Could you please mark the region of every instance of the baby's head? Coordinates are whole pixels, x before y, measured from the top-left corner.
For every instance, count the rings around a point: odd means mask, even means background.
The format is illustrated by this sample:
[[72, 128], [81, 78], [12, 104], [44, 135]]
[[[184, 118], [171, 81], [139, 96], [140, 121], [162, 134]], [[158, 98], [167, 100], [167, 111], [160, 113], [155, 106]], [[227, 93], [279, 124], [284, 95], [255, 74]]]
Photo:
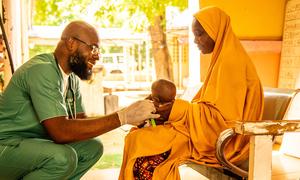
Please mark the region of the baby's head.
[[152, 92], [151, 97], [152, 95], [152, 100], [153, 100], [159, 103], [160, 104], [162, 104], [173, 101], [175, 99], [176, 93], [176, 87], [174, 83], [168, 80], [162, 79], [160, 79], [152, 83], [151, 92]]
[[[158, 106], [162, 105], [166, 103], [171, 102], [175, 100], [176, 92], [176, 87], [174, 83], [168, 80], [162, 79], [160, 79], [152, 83], [151, 90], [151, 96], [146, 97], [149, 98], [152, 100], [157, 103]], [[137, 126], [140, 128], [145, 127], [151, 126], [150, 125], [149, 121], [145, 121], [145, 122]], [[156, 119], [155, 121], [156, 125], [162, 125], [167, 120], [162, 120]]]

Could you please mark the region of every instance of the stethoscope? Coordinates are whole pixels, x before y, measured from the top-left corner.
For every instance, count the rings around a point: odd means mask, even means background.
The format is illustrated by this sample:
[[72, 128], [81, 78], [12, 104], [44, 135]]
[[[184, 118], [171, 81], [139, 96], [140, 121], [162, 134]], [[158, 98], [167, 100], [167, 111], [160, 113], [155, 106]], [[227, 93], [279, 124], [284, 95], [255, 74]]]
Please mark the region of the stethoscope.
[[[75, 92], [71, 82], [71, 78], [69, 76], [68, 80], [68, 84], [66, 89], [65, 98], [66, 101], [68, 105], [69, 111], [71, 115], [72, 119], [76, 119], [76, 103]], [[71, 107], [71, 102], [73, 105], [73, 110]], [[71, 96], [69, 95], [70, 93], [71, 95]]]
[[[66, 89], [64, 93], [64, 99], [67, 103], [71, 117], [72, 119], [76, 119], [76, 101], [74, 87], [72, 84], [71, 78], [69, 76], [68, 78], [68, 83]], [[57, 59], [54, 55], [54, 58], [56, 62], [57, 68], [60, 69], [58, 63]], [[71, 103], [73, 103], [73, 110], [71, 107]], [[69, 92], [71, 92], [71, 96], [70, 98]]]

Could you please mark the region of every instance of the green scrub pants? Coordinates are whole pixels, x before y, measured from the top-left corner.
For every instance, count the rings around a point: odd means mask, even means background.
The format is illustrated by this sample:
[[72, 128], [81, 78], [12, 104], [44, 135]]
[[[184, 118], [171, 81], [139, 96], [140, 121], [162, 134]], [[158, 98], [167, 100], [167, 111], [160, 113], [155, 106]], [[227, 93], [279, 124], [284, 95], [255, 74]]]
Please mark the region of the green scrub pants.
[[99, 159], [103, 153], [103, 146], [101, 142], [94, 139], [67, 144], [56, 144], [49, 140], [37, 139], [23, 139], [19, 145], [15, 146], [0, 145], [0, 180], [13, 180], [17, 179], [32, 180], [62, 180], [66, 179], [79, 180]]

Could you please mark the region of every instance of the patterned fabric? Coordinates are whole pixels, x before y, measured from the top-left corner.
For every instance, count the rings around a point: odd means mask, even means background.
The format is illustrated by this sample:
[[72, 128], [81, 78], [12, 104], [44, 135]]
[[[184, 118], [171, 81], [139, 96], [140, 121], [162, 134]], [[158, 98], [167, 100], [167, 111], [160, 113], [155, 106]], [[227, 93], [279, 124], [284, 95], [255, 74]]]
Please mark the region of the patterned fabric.
[[170, 153], [170, 151], [168, 151], [166, 152], [158, 155], [150, 156], [140, 157], [136, 159], [133, 170], [135, 180], [151, 180], [152, 178], [153, 173], [156, 167], [162, 163], [163, 161], [167, 159]]

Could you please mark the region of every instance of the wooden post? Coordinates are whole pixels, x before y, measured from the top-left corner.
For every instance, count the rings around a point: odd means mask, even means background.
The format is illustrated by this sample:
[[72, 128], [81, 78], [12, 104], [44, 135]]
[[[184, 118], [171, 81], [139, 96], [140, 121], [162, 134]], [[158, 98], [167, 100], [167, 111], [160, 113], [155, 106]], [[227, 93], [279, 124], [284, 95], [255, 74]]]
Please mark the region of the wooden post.
[[250, 146], [249, 167], [249, 179], [252, 180], [269, 180], [271, 179], [272, 165], [272, 136], [270, 135], [259, 135], [255, 136], [251, 136], [250, 139]]
[[119, 106], [118, 105], [118, 96], [116, 95], [112, 95], [112, 89], [109, 89], [109, 94], [104, 96], [104, 104], [105, 114], [109, 114], [114, 112], [118, 110]]

